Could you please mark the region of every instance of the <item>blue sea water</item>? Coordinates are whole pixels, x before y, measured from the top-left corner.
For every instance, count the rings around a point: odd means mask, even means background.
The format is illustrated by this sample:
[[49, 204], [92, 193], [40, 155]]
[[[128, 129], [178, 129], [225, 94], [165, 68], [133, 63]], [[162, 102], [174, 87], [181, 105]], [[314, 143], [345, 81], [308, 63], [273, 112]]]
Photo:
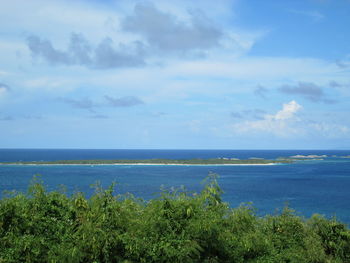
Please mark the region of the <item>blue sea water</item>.
[[233, 207], [245, 202], [252, 202], [260, 215], [274, 214], [277, 209], [282, 209], [286, 204], [308, 218], [315, 212], [330, 217], [335, 216], [350, 225], [350, 159], [340, 157], [350, 155], [350, 151], [312, 150], [179, 150], [72, 150], [38, 149], [0, 149], [0, 162], [23, 161], [42, 161], [90, 159], [139, 159], [162, 158], [176, 159], [224, 157], [246, 159], [252, 157], [271, 159], [283, 156], [302, 155], [328, 155], [324, 160], [309, 161], [292, 164], [265, 166], [136, 166], [101, 165], [90, 166], [82, 165], [47, 165], [43, 166], [35, 165], [0, 165], [0, 191], [9, 190], [26, 191], [34, 174], [40, 174], [48, 190], [58, 189], [60, 185], [66, 185], [69, 194], [79, 190], [90, 196], [94, 190], [90, 186], [98, 181], [105, 187], [109, 186], [112, 182], [117, 182], [116, 193], [123, 193], [129, 192], [146, 200], [158, 196], [161, 186], [169, 188], [184, 186], [191, 191], [198, 191], [202, 189], [201, 181], [211, 172], [219, 174], [219, 183], [224, 192], [223, 199]]

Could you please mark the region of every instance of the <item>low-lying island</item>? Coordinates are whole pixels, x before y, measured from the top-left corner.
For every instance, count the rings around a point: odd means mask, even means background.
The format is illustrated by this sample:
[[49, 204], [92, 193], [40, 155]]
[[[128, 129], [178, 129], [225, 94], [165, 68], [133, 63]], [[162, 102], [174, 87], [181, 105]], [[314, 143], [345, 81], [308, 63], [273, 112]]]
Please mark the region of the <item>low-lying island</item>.
[[45, 161], [28, 161], [8, 162], [4, 162], [0, 163], [0, 164], [15, 165], [267, 165], [282, 164], [291, 163], [292, 160], [283, 159], [271, 160], [258, 158], [242, 159], [242, 160], [234, 158], [219, 158], [203, 159], [197, 158], [195, 159], [128, 159], [106, 160], [67, 160]]

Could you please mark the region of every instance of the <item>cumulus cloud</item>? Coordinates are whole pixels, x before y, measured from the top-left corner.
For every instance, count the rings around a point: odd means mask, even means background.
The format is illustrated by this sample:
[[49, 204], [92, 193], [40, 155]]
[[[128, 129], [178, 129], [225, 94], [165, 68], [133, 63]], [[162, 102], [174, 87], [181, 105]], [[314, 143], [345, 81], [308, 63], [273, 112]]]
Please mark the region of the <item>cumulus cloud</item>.
[[[134, 7], [130, 13], [122, 14], [117, 12], [117, 16], [112, 19], [106, 14], [107, 21], [114, 24], [113, 31], [106, 32], [104, 27], [99, 32], [99, 39], [92, 41], [94, 36], [89, 35], [89, 41], [80, 33], [72, 33], [66, 47], [60, 46], [62, 42], [60, 37], [60, 44], [53, 36], [46, 40], [48, 33], [30, 35], [26, 39], [26, 45], [31, 53], [33, 58], [44, 61], [52, 65], [63, 65], [67, 66], [78, 65], [92, 69], [104, 69], [140, 67], [149, 64], [163, 64], [165, 57], [172, 58], [176, 57], [181, 59], [206, 58], [210, 56], [235, 57], [240, 56], [249, 50], [257, 40], [267, 33], [266, 31], [247, 31], [225, 26], [220, 18], [222, 12], [226, 13], [231, 11], [221, 11], [213, 17], [214, 6], [209, 11], [211, 4], [202, 4], [195, 8], [192, 4], [181, 3], [179, 8], [167, 8], [172, 11], [164, 11], [164, 4], [156, 4], [141, 2], [135, 4], [131, 2]], [[74, 27], [77, 32], [87, 32], [86, 28]], [[186, 12], [184, 8], [192, 6], [191, 10]], [[203, 13], [200, 8], [208, 13], [210, 17]], [[161, 63], [152, 59], [161, 59]], [[101, 34], [108, 36], [102, 39]], [[222, 10], [227, 9], [220, 6]], [[33, 30], [29, 32], [39, 32]]]
[[[138, 42], [134, 42], [134, 43], [128, 46], [119, 45], [120, 49], [119, 50], [113, 49], [113, 40], [110, 38], [106, 38], [99, 44], [95, 50], [94, 62], [92, 67], [100, 69], [116, 68], [125, 67], [137, 67], [145, 65], [144, 61], [141, 54], [142, 44]], [[131, 54], [129, 49], [134, 50]]]
[[239, 123], [234, 124], [233, 127], [234, 131], [239, 133], [256, 132], [264, 132], [273, 134], [279, 136], [283, 137], [299, 133], [299, 129], [292, 125], [299, 120], [296, 116], [297, 112], [301, 110], [302, 106], [297, 103], [297, 102], [293, 100], [288, 103], [284, 104], [282, 109], [272, 116], [268, 114], [264, 115], [263, 119], [255, 121], [247, 121]]
[[31, 51], [33, 56], [43, 57], [47, 61], [52, 64], [71, 64], [71, 60], [69, 54], [70, 53], [60, 51], [56, 49], [52, 46], [51, 42], [47, 40], [41, 40], [38, 36], [32, 35], [27, 37], [27, 45], [28, 47]]
[[239, 122], [232, 125], [233, 132], [239, 134], [259, 134], [263, 133], [279, 137], [310, 136], [314, 137], [339, 138], [350, 135], [350, 128], [346, 125], [334, 123], [330, 123], [323, 121], [318, 121], [302, 118], [304, 116], [299, 116], [298, 114], [303, 107], [295, 101], [289, 101], [291, 102], [283, 104], [283, 108], [274, 114], [265, 114], [261, 120]]
[[283, 93], [288, 94], [295, 95], [299, 95], [313, 102], [334, 103], [337, 101], [328, 98], [321, 87], [313, 83], [305, 82], [300, 82], [296, 85], [287, 85], [281, 86], [278, 90]]
[[278, 121], [281, 120], [287, 120], [293, 118], [296, 112], [297, 112], [303, 107], [296, 102], [294, 100], [288, 103], [284, 104], [283, 105], [283, 109], [277, 112], [277, 114], [275, 115], [267, 116], [272, 118], [273, 119]]
[[153, 4], [147, 3], [139, 3], [135, 5], [133, 14], [126, 17], [122, 22], [122, 29], [126, 31], [142, 35], [147, 41], [149, 45], [160, 50], [167, 51], [180, 51], [185, 52], [195, 50], [209, 49], [218, 46], [219, 41], [223, 34], [202, 12], [194, 12], [190, 14], [191, 18], [188, 23], [181, 21], [174, 15], [160, 11]]
[[68, 54], [69, 52], [73, 63], [79, 64], [82, 65], [91, 65], [93, 62], [91, 57], [93, 49], [92, 48], [89, 42], [84, 38], [82, 34], [72, 33], [68, 49]]
[[50, 40], [45, 39], [37, 35], [31, 35], [26, 38], [26, 44], [34, 58], [39, 58], [52, 65], [78, 65], [93, 69], [106, 69], [130, 67], [138, 67], [146, 64], [145, 60], [146, 56], [157, 54], [158, 51], [163, 51], [168, 53], [179, 52], [182, 54], [190, 52], [195, 52], [192, 54], [198, 54], [211, 48], [219, 46], [219, 42], [224, 33], [216, 27], [203, 13], [199, 11], [190, 13], [190, 21], [181, 21], [174, 15], [160, 11], [152, 3], [139, 3], [135, 5], [133, 13], [120, 21], [121, 25], [121, 30], [120, 34], [127, 33], [132, 33], [136, 36], [141, 36], [140, 40], [126, 42], [126, 43], [119, 42], [115, 43], [111, 37], [107, 37], [101, 40], [98, 44], [94, 46], [80, 33], [72, 33], [67, 48], [63, 49], [57, 49], [55, 43]]
[[110, 106], [115, 107], [130, 107], [142, 104], [144, 104], [144, 102], [140, 99], [138, 97], [132, 96], [127, 96], [118, 98], [114, 98], [106, 95], [105, 98]]
[[142, 45], [138, 42], [133, 42], [126, 46], [126, 45], [119, 44], [116, 49], [116, 46], [111, 38], [104, 38], [96, 47], [92, 47], [88, 41], [84, 38], [82, 34], [72, 33], [71, 35], [69, 44], [67, 50], [64, 51], [56, 49], [49, 40], [41, 39], [39, 36], [33, 35], [26, 37], [27, 45], [31, 52], [33, 57], [40, 58], [53, 65], [78, 65], [87, 67], [93, 69], [107, 69], [127, 67], [137, 67], [145, 64], [144, 60], [141, 54]]

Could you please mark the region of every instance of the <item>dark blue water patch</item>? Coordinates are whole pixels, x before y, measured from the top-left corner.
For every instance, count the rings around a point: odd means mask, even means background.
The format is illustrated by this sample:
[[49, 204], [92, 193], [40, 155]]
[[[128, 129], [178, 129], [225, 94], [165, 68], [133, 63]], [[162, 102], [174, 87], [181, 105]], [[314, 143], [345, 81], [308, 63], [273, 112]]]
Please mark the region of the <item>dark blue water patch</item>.
[[27, 188], [34, 175], [38, 174], [43, 175], [42, 178], [49, 191], [56, 190], [58, 185], [66, 185], [69, 193], [80, 191], [84, 192], [89, 197], [93, 192], [92, 185], [99, 181], [102, 186], [106, 188], [114, 182], [116, 182], [117, 193], [123, 194], [129, 192], [146, 199], [152, 198], [154, 194], [159, 193], [161, 186], [167, 188], [174, 187], [187, 186], [193, 190], [199, 191], [201, 187], [200, 183], [209, 173], [204, 169], [202, 173], [190, 166], [138, 166], [98, 165], [94, 166], [80, 165], [17, 165], [7, 165], [5, 166], [0, 166], [0, 191], [9, 190], [26, 191]]
[[[324, 214], [328, 217], [335, 215], [344, 222], [350, 223], [350, 209], [349, 205], [350, 193], [350, 159], [328, 158], [322, 161], [307, 161], [293, 164], [265, 166], [131, 166], [97, 165], [93, 166], [85, 165], [48, 165], [42, 166], [0, 165], [0, 191], [9, 190], [26, 191], [34, 174], [42, 174], [42, 178], [49, 191], [58, 189], [60, 185], [65, 185], [69, 194], [79, 191], [84, 192], [86, 196], [91, 196], [95, 190], [90, 186], [99, 181], [103, 187], [107, 187], [113, 182], [117, 182], [116, 193], [131, 193], [138, 197], [149, 199], [159, 195], [161, 186], [167, 188], [184, 186], [190, 191], [200, 191], [203, 186], [200, 182], [211, 172], [219, 174], [219, 183], [224, 192], [223, 199], [233, 207], [245, 202], [252, 202], [260, 215], [275, 213], [276, 208], [282, 209], [286, 203], [302, 214], [308, 217], [314, 213]], [[345, 151], [226, 151], [212, 150], [208, 151], [188, 150], [88, 150], [0, 150], [0, 159], [4, 161], [12, 161], [25, 160], [29, 161], [73, 159], [139, 159], [164, 158], [182, 159], [189, 158], [235, 157], [243, 159], [251, 157], [267, 158], [266, 159], [299, 154], [306, 155], [312, 154], [333, 156], [332, 155], [344, 156], [350, 153]]]
[[217, 158], [221, 157], [247, 159], [253, 157], [269, 159], [291, 156], [299, 154], [304, 155], [322, 155], [326, 154], [329, 156], [335, 155], [340, 156], [345, 156], [350, 154], [350, 151], [346, 150], [264, 150], [145, 150], [131, 150], [126, 149], [122, 150], [118, 149], [69, 149], [0, 149], [0, 162], [27, 161], [46, 161], [69, 160], [100, 159], [147, 159], [158, 158], [179, 159], [202, 158]]

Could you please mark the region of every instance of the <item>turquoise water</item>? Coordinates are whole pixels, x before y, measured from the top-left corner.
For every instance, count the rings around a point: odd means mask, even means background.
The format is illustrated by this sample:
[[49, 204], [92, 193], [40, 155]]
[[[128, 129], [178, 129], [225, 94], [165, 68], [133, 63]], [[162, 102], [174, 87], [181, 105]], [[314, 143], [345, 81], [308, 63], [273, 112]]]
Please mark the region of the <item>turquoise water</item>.
[[49, 190], [57, 189], [62, 184], [66, 186], [69, 194], [78, 191], [82, 191], [88, 196], [93, 193], [92, 184], [98, 181], [106, 187], [114, 181], [118, 183], [116, 193], [124, 193], [129, 192], [141, 198], [149, 199], [157, 196], [161, 187], [177, 187], [184, 186], [191, 191], [198, 191], [202, 189], [201, 181], [211, 172], [219, 174], [219, 183], [224, 191], [223, 199], [233, 207], [243, 202], [252, 202], [260, 215], [275, 213], [276, 208], [282, 209], [286, 203], [303, 215], [308, 216], [314, 213], [324, 214], [328, 217], [335, 215], [344, 222], [350, 223], [350, 159], [339, 158], [350, 154], [350, 151], [254, 151], [190, 150], [9, 150], [1, 149], [0, 154], [0, 161], [22, 161], [76, 159], [125, 159], [170, 158], [176, 159], [187, 158], [199, 158], [232, 157], [244, 159], [251, 157], [267, 158], [276, 158], [280, 156], [290, 156], [298, 154], [306, 155], [313, 154], [330, 156], [321, 161], [310, 161], [287, 165], [257, 166], [124, 166], [112, 165], [90, 166], [77, 165], [65, 166], [58, 165], [42, 166], [30, 166], [12, 165], [0, 166], [0, 191], [9, 190], [26, 191], [29, 184], [34, 174], [41, 174], [44, 182]]

